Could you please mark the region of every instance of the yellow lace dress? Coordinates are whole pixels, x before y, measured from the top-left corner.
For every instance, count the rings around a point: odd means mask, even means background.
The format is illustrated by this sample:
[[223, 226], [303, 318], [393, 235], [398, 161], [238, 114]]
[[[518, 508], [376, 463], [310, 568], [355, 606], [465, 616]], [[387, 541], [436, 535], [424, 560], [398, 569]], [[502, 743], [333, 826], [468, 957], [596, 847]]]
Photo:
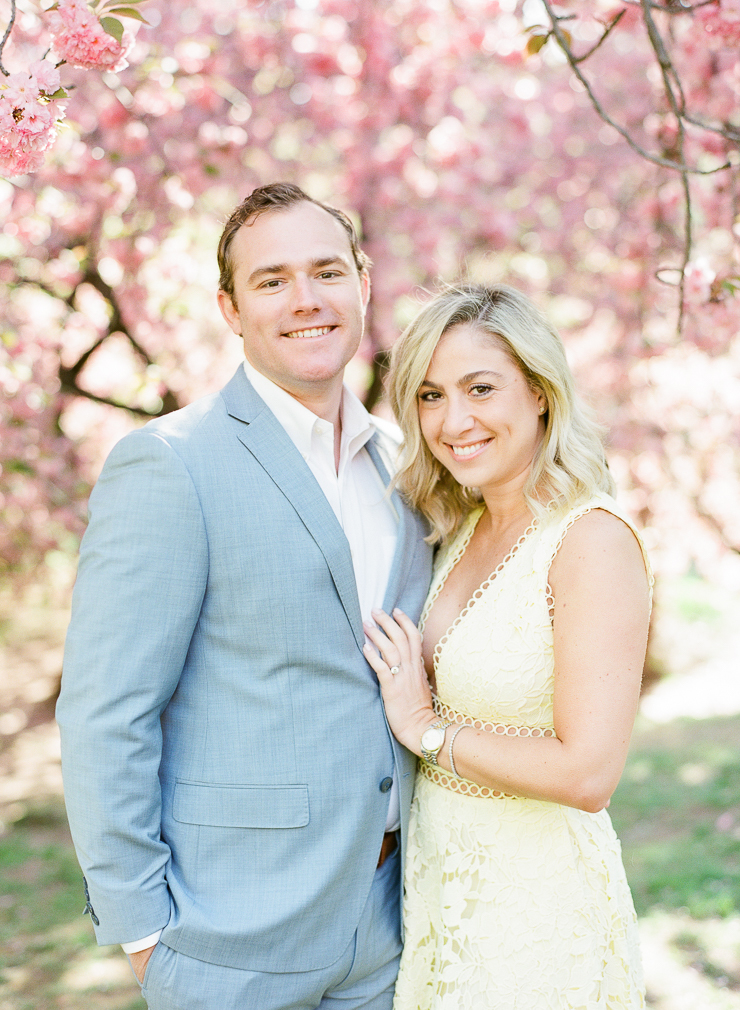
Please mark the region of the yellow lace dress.
[[[504, 795], [446, 774], [442, 769], [420, 761], [411, 816], [404, 909], [405, 943], [393, 1010], [633, 1010], [645, 1006], [635, 912], [622, 863], [620, 845], [606, 810], [595, 815], [555, 803]], [[609, 496], [600, 495], [561, 518], [532, 524], [434, 649], [438, 714], [499, 733], [553, 735], [553, 639], [548, 571], [567, 531], [577, 518], [596, 507], [612, 512], [634, 527]], [[451, 571], [464, 552], [483, 509], [474, 510], [438, 561], [421, 626]]]

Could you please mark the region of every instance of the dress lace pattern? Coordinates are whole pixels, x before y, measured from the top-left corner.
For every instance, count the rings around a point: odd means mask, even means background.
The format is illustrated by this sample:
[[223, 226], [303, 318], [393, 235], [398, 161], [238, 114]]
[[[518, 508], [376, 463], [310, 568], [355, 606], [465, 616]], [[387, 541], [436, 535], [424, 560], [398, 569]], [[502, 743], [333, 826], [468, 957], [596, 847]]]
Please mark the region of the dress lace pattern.
[[[444, 770], [420, 761], [410, 822], [404, 912], [406, 939], [393, 1010], [633, 1010], [645, 1006], [635, 913], [621, 860], [621, 849], [606, 810], [595, 815], [554, 803], [509, 796], [448, 775]], [[592, 508], [604, 508], [634, 527], [609, 496], [600, 495], [562, 517], [547, 516], [531, 525], [490, 578], [482, 585], [435, 649], [436, 710], [441, 717], [501, 734], [554, 735], [552, 597], [548, 581], [549, 568], [570, 525]], [[448, 575], [463, 554], [482, 512], [473, 511], [451, 544], [439, 556], [421, 628]]]

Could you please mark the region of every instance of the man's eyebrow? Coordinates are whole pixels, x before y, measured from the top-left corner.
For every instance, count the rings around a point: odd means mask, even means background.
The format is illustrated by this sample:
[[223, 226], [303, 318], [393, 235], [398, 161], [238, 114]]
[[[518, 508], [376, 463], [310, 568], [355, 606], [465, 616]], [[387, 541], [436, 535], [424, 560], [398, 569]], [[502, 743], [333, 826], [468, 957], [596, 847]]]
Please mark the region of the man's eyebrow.
[[[290, 264], [280, 263], [256, 268], [250, 275], [248, 279], [248, 283], [253, 283], [264, 276], [273, 275], [291, 271]], [[341, 265], [347, 269], [351, 267], [348, 259], [338, 253], [337, 255], [316, 258], [310, 261], [309, 268], [318, 269], [333, 265]]]
[[340, 254], [319, 258], [318, 258], [311, 261], [311, 266], [315, 268], [320, 268], [337, 264], [345, 267], [346, 268], [350, 268], [350, 263], [348, 259]]
[[272, 265], [269, 265], [255, 269], [250, 275], [248, 279], [249, 284], [263, 276], [275, 274], [284, 272], [288, 269], [287, 264], [276, 264]]

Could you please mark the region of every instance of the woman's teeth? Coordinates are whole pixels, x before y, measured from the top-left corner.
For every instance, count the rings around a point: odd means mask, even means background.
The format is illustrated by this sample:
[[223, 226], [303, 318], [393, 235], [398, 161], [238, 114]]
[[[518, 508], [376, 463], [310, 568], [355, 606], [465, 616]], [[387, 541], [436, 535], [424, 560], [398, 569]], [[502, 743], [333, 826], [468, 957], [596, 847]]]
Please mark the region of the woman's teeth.
[[469, 456], [476, 452], [486, 444], [488, 440], [485, 440], [471, 445], [463, 446], [457, 446], [451, 445], [450, 447], [454, 455], [459, 456]]

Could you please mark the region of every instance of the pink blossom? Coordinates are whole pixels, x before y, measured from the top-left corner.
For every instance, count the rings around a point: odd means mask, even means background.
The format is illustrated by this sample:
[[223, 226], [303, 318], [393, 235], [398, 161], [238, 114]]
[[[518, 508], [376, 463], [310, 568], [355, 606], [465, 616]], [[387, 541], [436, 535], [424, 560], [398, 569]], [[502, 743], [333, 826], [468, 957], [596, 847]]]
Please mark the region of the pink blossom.
[[685, 271], [685, 295], [688, 302], [699, 304], [706, 302], [710, 296], [712, 283], [715, 279], [716, 274], [705, 257], [701, 257], [687, 264]]
[[124, 33], [122, 44], [106, 32], [98, 19], [83, 0], [60, 0], [57, 9], [49, 13], [49, 20], [53, 41], [53, 49], [61, 58], [73, 66], [85, 69], [101, 69], [115, 71], [123, 70], [128, 64], [126, 56], [134, 40], [129, 33]]
[[29, 69], [29, 75], [37, 84], [40, 91], [47, 96], [55, 94], [61, 86], [60, 75], [57, 67], [45, 60], [31, 62]]
[[40, 60], [30, 65], [29, 71], [10, 74], [0, 84], [0, 173], [11, 177], [37, 170], [43, 161], [43, 153], [55, 141], [57, 124], [64, 114], [63, 107], [59, 100], [53, 100], [48, 97], [59, 89], [59, 74], [54, 67]]
[[13, 139], [6, 136], [0, 136], [0, 173], [8, 177], [23, 175], [38, 170], [43, 162], [43, 152], [36, 150], [27, 150], [17, 141], [13, 145]]
[[16, 125], [17, 132], [22, 135], [37, 135], [49, 130], [53, 127], [55, 120], [48, 108], [38, 102], [28, 105], [24, 108], [22, 117]]
[[715, 5], [708, 5], [698, 10], [696, 15], [697, 19], [712, 39], [721, 46], [732, 47], [740, 44], [740, 0], [719, 0]]

